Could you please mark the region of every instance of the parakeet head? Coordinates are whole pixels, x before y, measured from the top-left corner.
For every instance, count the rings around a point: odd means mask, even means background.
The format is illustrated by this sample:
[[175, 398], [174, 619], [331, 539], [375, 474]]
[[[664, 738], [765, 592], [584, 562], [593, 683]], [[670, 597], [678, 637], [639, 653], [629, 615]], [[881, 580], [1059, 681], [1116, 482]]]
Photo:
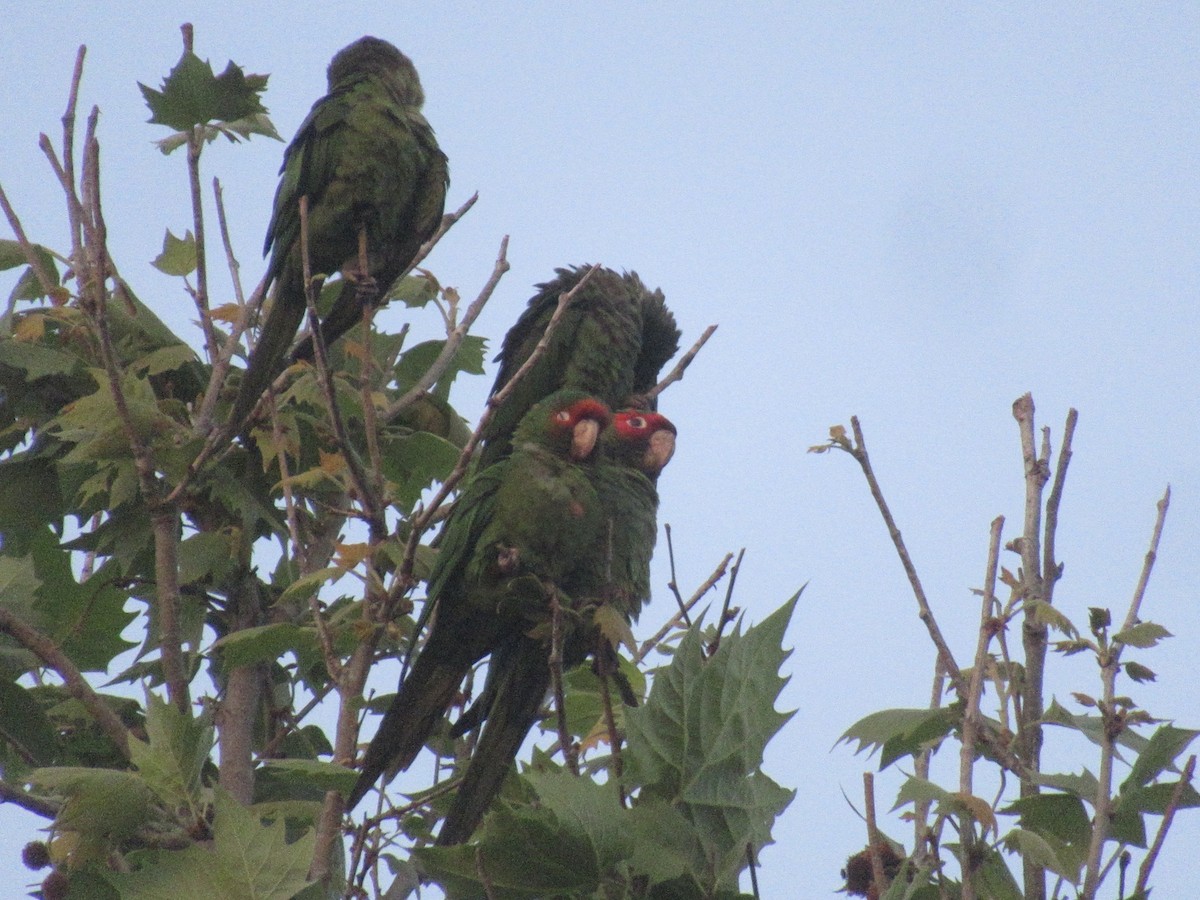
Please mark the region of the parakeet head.
[[674, 451], [677, 431], [673, 423], [660, 413], [633, 409], [627, 409], [615, 413], [604, 437], [604, 450], [606, 455], [613, 460], [638, 469], [651, 478], [656, 478], [670, 460]]
[[364, 36], [341, 50], [334, 56], [327, 70], [328, 89], [332, 93], [335, 89], [344, 88], [355, 82], [368, 77], [374, 77], [386, 83], [402, 104], [420, 107], [424, 101], [423, 92], [417, 72], [411, 60], [390, 42], [371, 36]]
[[590, 394], [574, 390], [560, 390], [534, 406], [519, 423], [514, 436], [514, 445], [533, 443], [546, 447], [556, 454], [581, 462], [591, 457], [601, 432], [611, 420], [611, 413], [607, 406]]

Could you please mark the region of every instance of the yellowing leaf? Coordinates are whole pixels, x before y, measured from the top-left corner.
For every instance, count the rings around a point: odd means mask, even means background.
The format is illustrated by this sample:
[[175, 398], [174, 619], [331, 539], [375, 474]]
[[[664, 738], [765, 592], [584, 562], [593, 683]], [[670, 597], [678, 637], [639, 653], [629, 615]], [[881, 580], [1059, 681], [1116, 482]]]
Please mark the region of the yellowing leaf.
[[235, 303], [224, 303], [210, 309], [210, 315], [212, 319], [233, 324], [239, 322], [242, 316], [242, 307]]
[[352, 544], [338, 543], [336, 547], [335, 563], [341, 568], [347, 570], [351, 570], [370, 555], [370, 546], [366, 543], [356, 543]]
[[989, 830], [998, 833], [998, 826], [993, 809], [987, 801], [973, 795], [956, 792], [953, 795], [955, 799], [982, 827], [985, 835]]
[[631, 654], [636, 654], [637, 650], [633, 633], [627, 620], [615, 607], [606, 603], [597, 608], [594, 613], [594, 622], [608, 642], [614, 647], [624, 644]]
[[20, 318], [14, 330], [13, 335], [15, 339], [23, 341], [38, 341], [45, 335], [45, 316], [38, 314], [30, 314]]
[[319, 467], [321, 471], [331, 476], [335, 476], [345, 471], [347, 467], [345, 459], [340, 453], [330, 453], [323, 451], [319, 451]]

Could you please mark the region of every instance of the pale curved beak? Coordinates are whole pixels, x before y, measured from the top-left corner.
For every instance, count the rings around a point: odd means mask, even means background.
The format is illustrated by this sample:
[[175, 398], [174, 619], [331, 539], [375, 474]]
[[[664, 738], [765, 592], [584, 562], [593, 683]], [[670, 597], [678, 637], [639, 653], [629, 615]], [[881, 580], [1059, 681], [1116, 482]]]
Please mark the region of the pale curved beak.
[[656, 475], [668, 464], [674, 453], [676, 441], [676, 434], [672, 431], [665, 429], [660, 429], [652, 434], [647, 451], [643, 460], [646, 470]]
[[587, 459], [591, 456], [597, 442], [601, 429], [601, 423], [592, 418], [585, 418], [576, 423], [573, 430], [571, 449], [570, 455], [573, 460], [580, 461]]

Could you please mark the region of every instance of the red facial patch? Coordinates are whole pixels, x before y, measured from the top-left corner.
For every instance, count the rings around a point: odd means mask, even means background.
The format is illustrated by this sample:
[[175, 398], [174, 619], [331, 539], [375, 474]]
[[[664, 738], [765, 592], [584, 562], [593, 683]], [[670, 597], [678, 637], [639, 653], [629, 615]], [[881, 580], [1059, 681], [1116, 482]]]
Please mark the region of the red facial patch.
[[611, 427], [615, 430], [620, 439], [625, 442], [645, 442], [657, 431], [666, 430], [676, 434], [675, 426], [664, 416], [656, 412], [649, 412], [637, 410], [623, 410], [614, 414]]
[[556, 412], [553, 417], [554, 424], [566, 429], [571, 429], [580, 421], [589, 418], [599, 422], [602, 428], [608, 424], [612, 417], [610, 410], [601, 402], [591, 397], [580, 400]]

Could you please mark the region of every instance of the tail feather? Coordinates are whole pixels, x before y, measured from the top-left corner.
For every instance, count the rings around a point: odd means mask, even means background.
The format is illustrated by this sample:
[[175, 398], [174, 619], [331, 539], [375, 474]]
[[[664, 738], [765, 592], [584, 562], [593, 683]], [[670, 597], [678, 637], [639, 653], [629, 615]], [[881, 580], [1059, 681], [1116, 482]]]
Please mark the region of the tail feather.
[[407, 769], [424, 746], [433, 730], [452, 702], [466, 672], [466, 666], [435, 660], [431, 654], [423, 652], [394, 698], [365, 754], [359, 777], [347, 798], [346, 810], [352, 810], [385, 771], [394, 772]]
[[260, 331], [259, 339], [249, 359], [229, 420], [231, 430], [240, 430], [247, 416], [251, 414], [258, 402], [280, 370], [285, 355], [294, 338], [306, 311], [303, 295], [287, 289], [289, 285], [281, 283], [275, 293], [274, 302]]
[[511, 652], [493, 656], [492, 666], [503, 666], [495, 679], [488, 677], [493, 699], [482, 733], [437, 839], [439, 846], [460, 844], [470, 838], [497, 794], [538, 714], [550, 684], [550, 674], [545, 643], [522, 635]]

